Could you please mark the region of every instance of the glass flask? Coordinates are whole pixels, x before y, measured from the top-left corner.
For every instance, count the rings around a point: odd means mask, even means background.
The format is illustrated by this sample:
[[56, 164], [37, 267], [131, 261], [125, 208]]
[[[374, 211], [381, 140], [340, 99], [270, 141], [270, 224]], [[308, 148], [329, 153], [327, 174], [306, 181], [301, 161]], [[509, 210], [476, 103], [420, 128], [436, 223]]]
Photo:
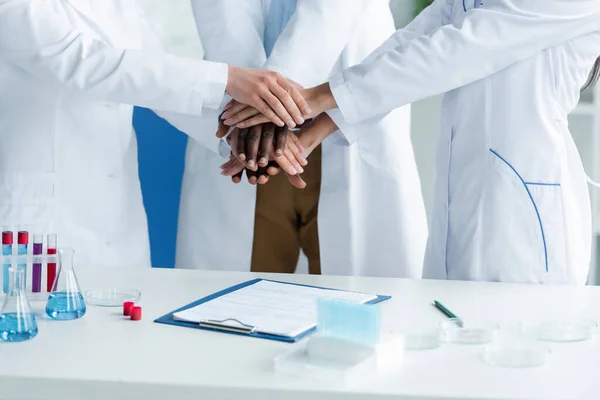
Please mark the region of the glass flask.
[[7, 342], [19, 342], [29, 340], [35, 337], [38, 332], [37, 322], [26, 294], [25, 270], [17, 267], [13, 267], [9, 269], [9, 287], [0, 315], [0, 341]]
[[73, 257], [74, 251], [69, 248], [63, 248], [58, 250], [59, 257], [58, 258], [59, 264], [58, 269], [46, 307], [46, 314], [51, 318], [57, 320], [71, 320], [81, 318], [86, 312], [86, 305], [79, 286], [74, 269], [73, 262]]

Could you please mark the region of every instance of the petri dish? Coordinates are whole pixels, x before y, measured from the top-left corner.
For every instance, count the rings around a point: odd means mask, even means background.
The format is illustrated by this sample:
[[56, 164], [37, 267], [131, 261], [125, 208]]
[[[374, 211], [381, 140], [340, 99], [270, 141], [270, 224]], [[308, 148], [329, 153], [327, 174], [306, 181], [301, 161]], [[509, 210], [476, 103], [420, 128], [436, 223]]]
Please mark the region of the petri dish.
[[105, 288], [101, 289], [95, 289], [89, 290], [84, 293], [86, 304], [107, 307], [122, 307], [124, 302], [130, 301], [137, 302], [141, 296], [141, 292], [135, 289], [119, 288]]
[[554, 342], [574, 342], [588, 340], [598, 331], [598, 322], [584, 317], [576, 316], [561, 316], [546, 320], [526, 323], [526, 322], [521, 323], [521, 331], [532, 338], [543, 341]]
[[429, 328], [431, 329], [413, 330], [404, 332], [402, 336], [404, 340], [404, 348], [408, 350], [429, 350], [437, 348], [441, 346], [443, 337], [441, 330], [438, 328]]
[[449, 319], [441, 323], [441, 327], [445, 340], [450, 343], [467, 344], [483, 344], [493, 342], [499, 330], [498, 324], [490, 321], [474, 321], [470, 320], [466, 321], [458, 319]]
[[550, 355], [550, 350], [540, 342], [529, 340], [516, 339], [514, 340], [503, 340], [492, 343], [485, 347], [482, 356], [485, 363], [496, 366], [508, 368], [530, 368], [543, 366], [547, 361]]

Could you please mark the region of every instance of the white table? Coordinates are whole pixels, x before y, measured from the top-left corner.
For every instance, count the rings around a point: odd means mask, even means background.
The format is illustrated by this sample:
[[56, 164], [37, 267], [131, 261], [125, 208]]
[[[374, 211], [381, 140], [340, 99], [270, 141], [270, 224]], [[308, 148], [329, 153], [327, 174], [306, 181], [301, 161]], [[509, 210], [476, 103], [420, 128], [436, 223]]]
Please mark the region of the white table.
[[[272, 358], [294, 345], [258, 339], [153, 323], [155, 318], [206, 295], [234, 284], [257, 277], [250, 274], [172, 270], [104, 271], [100, 277], [81, 268], [78, 272], [82, 288], [125, 284], [142, 290], [143, 321], [135, 322], [123, 319], [121, 309], [90, 307], [84, 319], [67, 322], [39, 320], [39, 336], [32, 341], [15, 344], [0, 344], [0, 400], [92, 400], [167, 399], [171, 400], [250, 399], [270, 400], [437, 399], [599, 399], [600, 347], [595, 341], [551, 345], [552, 355], [549, 363], [541, 368], [517, 370], [497, 368], [481, 363], [481, 346], [446, 345], [436, 350], [406, 353], [402, 368], [369, 382], [356, 382], [352, 387], [275, 374], [272, 370]], [[267, 276], [275, 279], [375, 293], [392, 295], [393, 299], [382, 305], [386, 327], [396, 327], [408, 324], [437, 324], [445, 317], [430, 304], [435, 299], [440, 300], [463, 318], [489, 317], [508, 327], [521, 319], [554, 311], [573, 311], [600, 320], [600, 288], [592, 287], [579, 288], [477, 283], [331, 277], [287, 276]], [[40, 312], [45, 304], [34, 304]]]

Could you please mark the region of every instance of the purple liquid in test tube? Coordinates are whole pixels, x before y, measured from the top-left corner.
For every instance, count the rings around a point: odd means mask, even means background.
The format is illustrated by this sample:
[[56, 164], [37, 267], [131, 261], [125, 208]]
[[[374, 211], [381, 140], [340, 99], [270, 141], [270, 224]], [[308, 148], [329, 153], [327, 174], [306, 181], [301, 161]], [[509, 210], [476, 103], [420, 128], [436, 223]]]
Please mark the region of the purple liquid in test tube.
[[[37, 293], [41, 292], [42, 272], [42, 264], [38, 262], [34, 262], [32, 266], [32, 292]], [[33, 242], [33, 256], [42, 255], [43, 249], [43, 235], [34, 235]]]

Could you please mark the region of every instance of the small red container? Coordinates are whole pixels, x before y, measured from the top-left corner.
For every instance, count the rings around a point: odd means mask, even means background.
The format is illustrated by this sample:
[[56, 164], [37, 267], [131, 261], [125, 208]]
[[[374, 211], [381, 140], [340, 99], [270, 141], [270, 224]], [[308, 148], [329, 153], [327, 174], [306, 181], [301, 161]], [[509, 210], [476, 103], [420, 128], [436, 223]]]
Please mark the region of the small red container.
[[138, 321], [142, 319], [142, 308], [138, 306], [136, 306], [132, 308], [131, 313], [131, 320], [136, 321]]
[[134, 302], [124, 302], [123, 305], [123, 315], [126, 316], [130, 316], [131, 314], [131, 312], [134, 307]]
[[5, 245], [10, 245], [14, 244], [14, 240], [13, 233], [12, 231], [4, 231], [2, 234], [2, 244]]
[[29, 244], [29, 233], [26, 231], [20, 231], [17, 236], [18, 238], [18, 244]]

